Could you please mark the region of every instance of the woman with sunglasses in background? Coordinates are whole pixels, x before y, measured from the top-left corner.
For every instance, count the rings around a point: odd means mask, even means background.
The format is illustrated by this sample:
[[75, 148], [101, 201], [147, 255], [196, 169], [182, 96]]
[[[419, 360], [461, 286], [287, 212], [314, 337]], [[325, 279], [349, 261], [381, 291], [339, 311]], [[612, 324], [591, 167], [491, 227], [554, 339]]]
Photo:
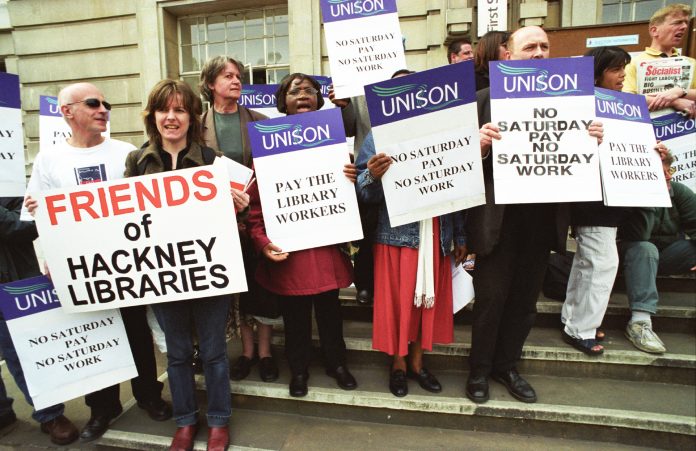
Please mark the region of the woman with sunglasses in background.
[[[279, 295], [279, 303], [284, 322], [285, 350], [291, 372], [289, 391], [291, 396], [302, 397], [307, 394], [308, 368], [310, 363], [312, 330], [312, 309], [314, 309], [326, 374], [334, 378], [342, 389], [351, 390], [357, 388], [357, 382], [346, 366], [346, 348], [343, 336], [343, 326], [340, 308], [339, 289], [350, 285], [352, 281], [352, 268], [349, 258], [340, 249], [338, 245], [325, 246], [287, 253], [271, 242], [266, 232], [257, 184], [249, 189], [251, 207], [248, 221], [251, 237], [258, 252], [264, 256], [256, 271], [256, 281], [266, 289]], [[291, 115], [315, 111], [324, 105], [318, 82], [306, 74], [293, 73], [283, 79], [276, 93], [277, 107], [280, 112]], [[356, 167], [349, 163], [343, 171], [350, 180], [355, 181]]]

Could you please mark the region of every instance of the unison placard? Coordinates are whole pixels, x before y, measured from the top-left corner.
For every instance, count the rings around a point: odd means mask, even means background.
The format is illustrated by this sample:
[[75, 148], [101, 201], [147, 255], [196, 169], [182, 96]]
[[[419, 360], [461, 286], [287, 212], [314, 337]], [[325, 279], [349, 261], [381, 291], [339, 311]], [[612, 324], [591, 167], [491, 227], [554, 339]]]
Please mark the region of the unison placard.
[[367, 86], [366, 94], [376, 151], [385, 153], [392, 158], [392, 164], [381, 179], [391, 226], [397, 226], [468, 208], [485, 203], [485, 193], [481, 160], [476, 107], [473, 61], [464, 62], [441, 67]]
[[656, 142], [645, 97], [641, 95], [625, 93], [599, 88], [595, 88], [597, 116], [604, 126], [604, 137], [599, 149], [600, 164], [605, 205], [611, 206], [662, 207], [670, 207], [671, 203], [666, 185], [659, 154], [653, 149]]
[[137, 372], [119, 309], [77, 314], [69, 314], [60, 308], [60, 302], [51, 280], [43, 276], [0, 285], [0, 305], [15, 347], [34, 406], [38, 410], [137, 377]]
[[320, 0], [326, 43], [333, 82], [337, 98], [346, 98], [363, 95], [365, 85], [387, 79], [396, 71], [406, 67], [404, 49], [397, 11], [396, 0]]
[[26, 186], [24, 147], [20, 99], [19, 76], [12, 74], [0, 72], [0, 196], [7, 197], [14, 197], [23, 196]]
[[663, 141], [665, 145], [669, 148], [675, 159], [674, 167], [676, 172], [672, 175], [672, 180], [682, 183], [689, 187], [692, 191], [696, 192], [696, 119], [685, 117], [677, 113], [672, 113], [658, 118], [653, 118], [653, 125], [656, 138]]
[[362, 233], [354, 185], [343, 174], [344, 165], [350, 162], [341, 115], [339, 109], [329, 109], [255, 122], [248, 125], [260, 197], [267, 236], [285, 252], [300, 250], [361, 239]]
[[496, 204], [589, 201], [602, 200], [596, 140], [588, 134], [587, 129], [595, 117], [593, 58], [559, 58], [490, 62], [491, 121], [499, 127], [502, 139], [493, 142], [493, 169]]

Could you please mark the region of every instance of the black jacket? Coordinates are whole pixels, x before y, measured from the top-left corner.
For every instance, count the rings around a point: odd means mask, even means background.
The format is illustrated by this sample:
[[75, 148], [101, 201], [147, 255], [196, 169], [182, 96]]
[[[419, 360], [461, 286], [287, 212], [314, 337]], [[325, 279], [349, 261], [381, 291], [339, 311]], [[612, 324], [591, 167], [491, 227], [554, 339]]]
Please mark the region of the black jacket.
[[22, 197], [0, 197], [0, 283], [5, 283], [40, 275], [40, 271], [32, 241], [37, 238], [38, 234], [34, 223], [19, 220], [20, 213], [23, 201]]

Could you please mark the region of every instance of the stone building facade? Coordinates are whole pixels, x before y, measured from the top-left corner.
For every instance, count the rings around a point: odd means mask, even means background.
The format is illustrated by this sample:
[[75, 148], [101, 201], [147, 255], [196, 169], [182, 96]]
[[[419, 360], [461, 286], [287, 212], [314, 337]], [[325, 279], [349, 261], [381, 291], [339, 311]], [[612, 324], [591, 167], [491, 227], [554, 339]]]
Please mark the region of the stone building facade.
[[[139, 145], [143, 140], [141, 112], [150, 88], [163, 77], [181, 78], [195, 85], [201, 63], [211, 56], [229, 54], [246, 62], [254, 83], [276, 82], [285, 74], [296, 71], [330, 75], [322, 31], [319, 0], [0, 0], [0, 70], [18, 74], [22, 85], [21, 98], [24, 115], [28, 165], [38, 151], [39, 95], [56, 95], [62, 87], [75, 81], [88, 80], [99, 86], [113, 105], [111, 129], [112, 136]], [[401, 29], [404, 34], [408, 68], [421, 70], [446, 64], [445, 40], [461, 34], [476, 33], [477, 0], [397, 0]], [[508, 0], [508, 30], [527, 25], [542, 25], [548, 28], [580, 27], [619, 21], [626, 22], [645, 20], [650, 13], [669, 0]]]

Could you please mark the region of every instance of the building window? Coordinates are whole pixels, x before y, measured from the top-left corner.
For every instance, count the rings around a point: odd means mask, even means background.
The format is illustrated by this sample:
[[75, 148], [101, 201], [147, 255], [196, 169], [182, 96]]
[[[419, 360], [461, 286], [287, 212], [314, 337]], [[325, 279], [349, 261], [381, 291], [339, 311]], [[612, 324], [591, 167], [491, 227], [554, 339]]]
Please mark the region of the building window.
[[206, 16], [186, 17], [179, 19], [180, 77], [196, 89], [202, 65], [210, 58], [220, 55], [230, 56], [245, 64], [244, 83], [261, 84], [278, 84], [282, 78], [289, 73], [289, 48], [288, 15], [287, 6], [251, 10], [237, 11], [229, 13]]
[[692, 9], [696, 9], [696, 0], [658, 0], [602, 0], [602, 23], [619, 23], [624, 22], [647, 21], [659, 9], [667, 5], [677, 3], [691, 4]]

